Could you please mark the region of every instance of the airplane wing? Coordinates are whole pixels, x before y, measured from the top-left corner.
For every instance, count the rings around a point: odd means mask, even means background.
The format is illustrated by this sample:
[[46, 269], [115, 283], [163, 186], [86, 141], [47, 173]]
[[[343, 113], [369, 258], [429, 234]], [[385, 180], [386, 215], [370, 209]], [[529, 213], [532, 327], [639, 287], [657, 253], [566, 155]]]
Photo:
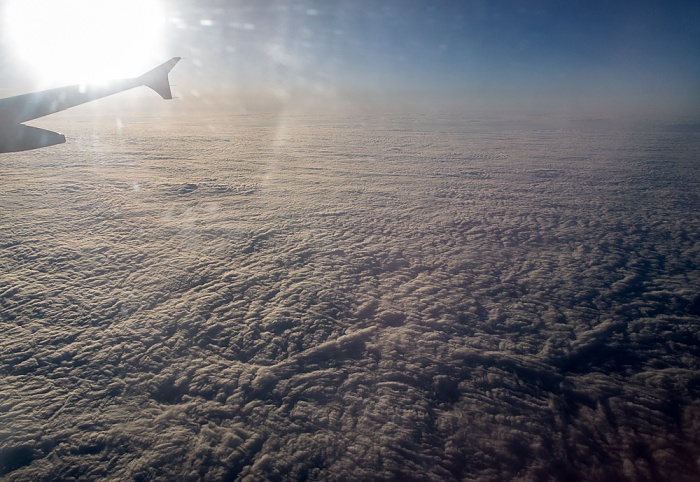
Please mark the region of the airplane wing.
[[140, 86], [147, 86], [156, 92], [164, 99], [172, 99], [168, 74], [181, 58], [175, 57], [168, 61], [136, 78], [117, 80], [103, 84], [91, 85], [74, 85], [21, 95], [0, 100], [0, 153], [21, 151], [45, 147], [65, 142], [65, 136], [51, 131], [23, 125], [22, 123], [64, 110], [82, 104]]

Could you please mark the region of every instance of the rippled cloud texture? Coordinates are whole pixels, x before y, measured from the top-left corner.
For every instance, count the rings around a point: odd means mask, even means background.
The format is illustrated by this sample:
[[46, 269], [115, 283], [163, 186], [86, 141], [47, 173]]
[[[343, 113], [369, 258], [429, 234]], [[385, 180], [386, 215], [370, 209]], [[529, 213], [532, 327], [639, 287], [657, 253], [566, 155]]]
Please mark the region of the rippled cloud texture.
[[309, 119], [252, 126], [229, 120], [215, 129], [131, 124], [118, 131], [108, 124], [88, 132], [79, 123], [63, 125], [74, 137], [65, 147], [2, 157], [0, 203], [0, 473], [7, 480], [359, 480], [696, 480], [700, 475], [700, 254], [698, 134], [675, 130], [551, 129], [505, 122], [419, 125], [415, 118], [393, 126], [355, 118], [314, 125]]

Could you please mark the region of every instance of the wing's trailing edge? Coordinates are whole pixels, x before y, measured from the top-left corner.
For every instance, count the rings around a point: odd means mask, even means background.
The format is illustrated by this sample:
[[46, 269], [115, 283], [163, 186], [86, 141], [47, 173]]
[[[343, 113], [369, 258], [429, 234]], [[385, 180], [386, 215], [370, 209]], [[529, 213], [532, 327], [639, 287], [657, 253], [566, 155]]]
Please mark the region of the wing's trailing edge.
[[148, 86], [164, 99], [172, 99], [168, 75], [181, 58], [176, 56], [168, 61], [136, 78], [117, 80], [97, 85], [74, 85], [16, 96], [0, 100], [0, 153], [21, 151], [45, 147], [65, 142], [65, 137], [58, 133], [22, 125], [23, 122], [46, 116], [79, 105], [140, 86]]

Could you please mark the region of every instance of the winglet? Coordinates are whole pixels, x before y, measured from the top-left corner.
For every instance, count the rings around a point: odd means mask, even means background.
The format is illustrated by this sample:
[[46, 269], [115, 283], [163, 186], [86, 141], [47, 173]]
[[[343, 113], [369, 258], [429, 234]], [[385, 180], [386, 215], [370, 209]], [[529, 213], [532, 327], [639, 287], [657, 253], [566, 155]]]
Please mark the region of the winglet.
[[181, 59], [180, 57], [174, 57], [168, 61], [138, 77], [138, 80], [144, 85], [150, 88], [159, 94], [164, 99], [172, 99], [172, 95], [168, 78], [168, 74], [172, 69]]

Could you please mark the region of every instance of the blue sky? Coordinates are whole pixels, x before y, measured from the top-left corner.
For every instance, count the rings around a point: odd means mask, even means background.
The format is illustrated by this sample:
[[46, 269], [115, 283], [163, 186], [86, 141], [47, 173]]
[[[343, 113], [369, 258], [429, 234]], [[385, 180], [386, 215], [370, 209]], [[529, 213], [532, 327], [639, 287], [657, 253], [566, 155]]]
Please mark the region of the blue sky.
[[[700, 111], [700, 2], [694, 1], [499, 1], [355, 1], [349, 2], [293, 1], [163, 0], [167, 19], [162, 60], [177, 55], [186, 58], [174, 75], [184, 99], [199, 97], [208, 105], [227, 106], [226, 99], [272, 98], [274, 102], [317, 99], [355, 104], [420, 106], [492, 105], [504, 110], [544, 105], [557, 108], [614, 111], [658, 111], [687, 115]], [[4, 86], [15, 76], [5, 55]]]
[[192, 59], [195, 81], [219, 88], [247, 89], [312, 90], [367, 94], [373, 99], [417, 98], [446, 102], [474, 99], [498, 102], [568, 102], [635, 107], [644, 102], [681, 108], [700, 105], [700, 3], [692, 2], [503, 1], [499, 2], [438, 1], [334, 2], [229, 2], [191, 3], [182, 1], [179, 7], [170, 3], [170, 13], [185, 22], [171, 31], [171, 48], [184, 47], [183, 56]]

